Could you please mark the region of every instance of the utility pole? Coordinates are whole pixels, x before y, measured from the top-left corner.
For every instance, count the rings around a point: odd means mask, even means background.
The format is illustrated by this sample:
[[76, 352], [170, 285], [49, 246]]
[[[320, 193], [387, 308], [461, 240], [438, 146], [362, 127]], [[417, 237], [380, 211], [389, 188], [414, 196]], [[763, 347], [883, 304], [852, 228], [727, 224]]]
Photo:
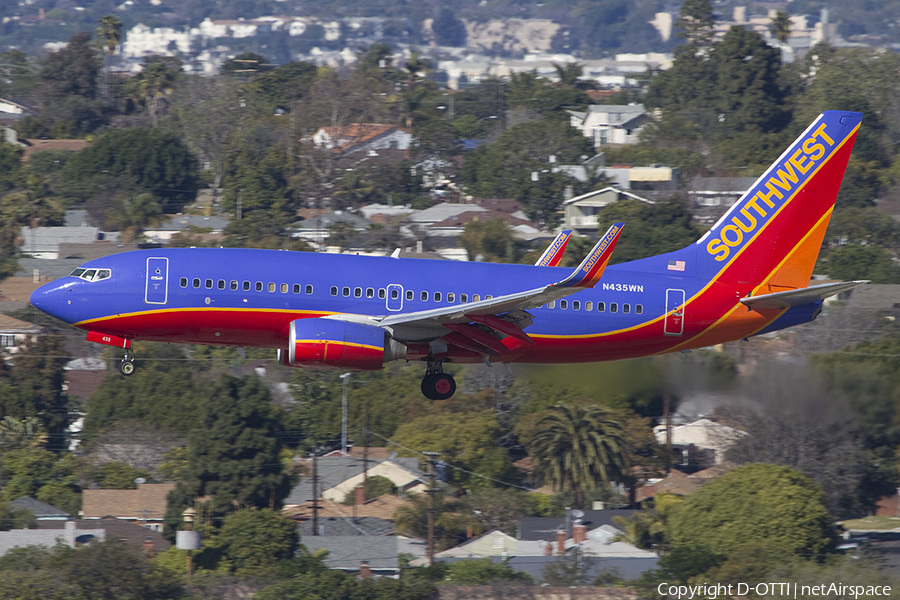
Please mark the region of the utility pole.
[[369, 405], [368, 394], [364, 401], [363, 448], [363, 482], [364, 488], [367, 481], [368, 460], [369, 452]]
[[434, 564], [434, 515], [435, 511], [434, 507], [435, 481], [435, 457], [439, 456], [439, 452], [423, 452], [429, 458], [427, 459], [429, 482], [429, 487], [427, 491], [428, 497], [427, 523], [428, 529], [427, 549], [428, 565], [431, 566]]
[[341, 439], [341, 455], [348, 456], [347, 447], [347, 398], [348, 396], [347, 391], [348, 383], [351, 373], [345, 373], [340, 376], [343, 382], [342, 391], [342, 416]]
[[313, 494], [313, 536], [318, 536], [318, 509], [319, 511], [317, 496], [318, 498], [317, 479], [317, 462], [318, 444], [315, 444], [313, 451], [313, 473], [312, 478]]

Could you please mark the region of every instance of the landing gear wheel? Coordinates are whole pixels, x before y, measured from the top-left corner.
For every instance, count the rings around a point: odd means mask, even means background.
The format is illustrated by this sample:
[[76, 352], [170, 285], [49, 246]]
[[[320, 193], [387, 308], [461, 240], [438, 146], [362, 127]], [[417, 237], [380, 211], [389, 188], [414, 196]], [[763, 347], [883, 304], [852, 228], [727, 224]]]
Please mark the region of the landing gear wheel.
[[434, 399], [433, 396], [435, 392], [434, 389], [434, 380], [436, 376], [433, 374], [426, 374], [423, 378], [421, 384], [421, 389], [422, 393], [426, 398], [430, 399]]
[[453, 396], [456, 390], [456, 384], [454, 378], [447, 374], [442, 373], [432, 376], [432, 381], [430, 389], [433, 393], [431, 399], [438, 400], [442, 400], [447, 399]]
[[124, 357], [119, 366], [120, 373], [124, 376], [130, 376], [134, 373], [135, 369], [134, 360], [134, 355], [127, 351]]

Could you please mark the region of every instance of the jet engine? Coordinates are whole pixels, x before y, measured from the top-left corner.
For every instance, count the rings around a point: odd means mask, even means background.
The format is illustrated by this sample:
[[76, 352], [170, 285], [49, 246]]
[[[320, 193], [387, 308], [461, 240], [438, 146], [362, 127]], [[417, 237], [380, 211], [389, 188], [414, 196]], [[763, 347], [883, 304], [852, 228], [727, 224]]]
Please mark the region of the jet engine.
[[406, 357], [406, 346], [391, 338], [388, 332], [378, 327], [338, 320], [321, 318], [309, 318], [292, 321], [290, 326], [288, 347], [286, 352], [279, 351], [279, 361], [286, 365], [316, 368], [359, 370], [380, 370], [384, 363]]

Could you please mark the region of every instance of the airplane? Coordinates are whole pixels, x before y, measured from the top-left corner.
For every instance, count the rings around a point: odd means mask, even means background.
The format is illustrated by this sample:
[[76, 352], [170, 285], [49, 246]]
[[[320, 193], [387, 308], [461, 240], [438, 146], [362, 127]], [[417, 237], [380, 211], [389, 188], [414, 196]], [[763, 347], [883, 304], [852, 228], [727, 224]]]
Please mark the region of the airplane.
[[426, 366], [420, 389], [428, 399], [449, 399], [457, 384], [443, 369], [444, 363], [556, 363], [593, 362], [642, 357], [696, 349], [767, 333], [816, 319], [825, 298], [866, 282], [856, 281], [808, 286], [862, 118], [858, 112], [828, 111], [820, 115], [698, 242], [673, 252], [621, 264], [607, 266], [624, 224], [615, 223], [575, 270], [556, 266], [571, 232], [560, 235], [535, 265], [503, 264], [347, 255], [250, 249], [198, 248], [139, 250], [91, 260], [64, 277], [39, 287], [29, 298], [35, 307], [86, 332], [88, 340], [124, 349], [120, 370], [124, 376], [135, 372], [132, 341], [152, 341], [277, 349], [279, 363], [288, 366], [348, 370], [376, 370], [393, 360], [419, 361]]

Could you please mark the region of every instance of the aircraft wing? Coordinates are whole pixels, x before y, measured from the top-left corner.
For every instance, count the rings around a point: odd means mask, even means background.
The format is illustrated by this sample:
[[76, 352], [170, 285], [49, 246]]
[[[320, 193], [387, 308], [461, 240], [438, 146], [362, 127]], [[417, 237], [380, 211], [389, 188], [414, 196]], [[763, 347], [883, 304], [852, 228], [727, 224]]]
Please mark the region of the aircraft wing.
[[750, 308], [772, 308], [783, 309], [821, 301], [831, 296], [869, 282], [868, 280], [853, 281], [818, 285], [794, 290], [741, 298], [739, 301]]
[[544, 252], [535, 264], [535, 266], [558, 266], [561, 260], [570, 237], [573, 230], [562, 230]]
[[375, 319], [380, 326], [405, 329], [440, 329], [444, 334], [448, 328], [459, 334], [459, 326], [475, 321], [497, 331], [530, 342], [527, 335], [514, 325], [495, 316], [506, 313], [534, 308], [594, 286], [598, 282], [610, 259], [624, 223], [616, 223], [609, 229], [584, 260], [568, 277], [558, 282], [530, 290], [436, 309], [391, 315]]

